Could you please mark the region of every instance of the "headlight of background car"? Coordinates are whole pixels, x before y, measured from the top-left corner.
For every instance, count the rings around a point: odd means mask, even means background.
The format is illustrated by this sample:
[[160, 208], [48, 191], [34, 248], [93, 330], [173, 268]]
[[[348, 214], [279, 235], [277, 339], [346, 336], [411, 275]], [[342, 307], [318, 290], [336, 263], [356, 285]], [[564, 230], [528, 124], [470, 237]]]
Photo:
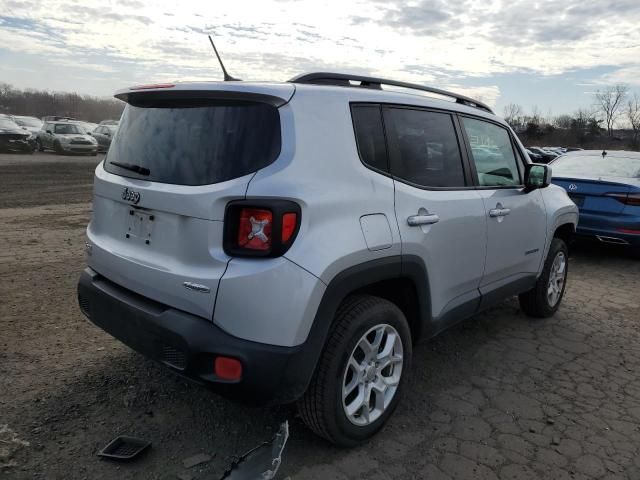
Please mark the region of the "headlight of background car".
[[97, 144], [97, 140], [92, 136], [87, 136], [87, 137], [91, 142], [93, 144]]

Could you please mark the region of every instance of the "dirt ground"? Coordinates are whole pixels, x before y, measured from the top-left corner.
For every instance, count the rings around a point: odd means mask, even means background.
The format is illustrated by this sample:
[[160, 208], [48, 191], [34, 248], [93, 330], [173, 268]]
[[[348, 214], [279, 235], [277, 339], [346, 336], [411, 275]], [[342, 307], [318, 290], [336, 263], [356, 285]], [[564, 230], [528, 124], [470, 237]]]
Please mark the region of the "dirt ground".
[[[308, 479], [534, 479], [640, 479], [640, 263], [615, 250], [580, 246], [572, 254], [567, 294], [559, 312], [552, 320], [531, 320], [522, 315], [514, 299], [459, 326], [415, 350], [411, 389], [387, 427], [367, 445], [351, 450], [334, 449], [305, 429], [292, 408], [254, 409], [236, 405], [182, 380], [119, 343], [84, 319], [76, 305], [76, 281], [84, 263], [84, 230], [90, 214], [92, 172], [100, 158], [35, 155], [0, 155], [0, 466], [0, 479], [141, 479], [217, 479], [231, 458], [270, 437], [281, 421], [290, 419], [291, 434], [279, 478]], [[154, 442], [150, 451], [128, 465], [100, 460], [95, 453], [119, 433], [137, 436]], [[187, 470], [183, 460], [203, 451], [213, 460]]]

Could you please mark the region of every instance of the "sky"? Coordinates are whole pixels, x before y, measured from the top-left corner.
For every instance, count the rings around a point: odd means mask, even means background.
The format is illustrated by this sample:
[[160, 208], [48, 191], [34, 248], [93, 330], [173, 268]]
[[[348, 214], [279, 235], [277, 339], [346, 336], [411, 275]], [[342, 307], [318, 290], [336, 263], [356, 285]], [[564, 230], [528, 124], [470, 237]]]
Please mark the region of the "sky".
[[542, 0], [538, 1], [466, 0], [368, 1], [272, 0], [244, 1], [198, 0], [0, 0], [0, 81], [18, 88], [33, 88], [110, 97], [115, 90], [135, 84], [187, 80], [222, 80], [222, 74], [205, 35], [212, 34], [229, 73], [242, 79], [284, 81], [306, 71], [334, 71], [372, 75], [424, 84], [459, 92], [484, 101], [501, 114], [506, 103], [518, 103], [528, 113], [535, 105], [543, 115], [557, 115], [593, 105], [593, 92], [621, 82], [629, 86], [631, 93], [640, 93], [640, 0]]

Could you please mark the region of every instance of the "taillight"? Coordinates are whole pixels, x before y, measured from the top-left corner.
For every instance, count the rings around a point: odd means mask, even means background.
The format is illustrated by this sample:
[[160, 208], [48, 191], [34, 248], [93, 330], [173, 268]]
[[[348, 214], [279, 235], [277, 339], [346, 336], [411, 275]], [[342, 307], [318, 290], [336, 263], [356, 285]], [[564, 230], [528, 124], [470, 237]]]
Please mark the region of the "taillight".
[[626, 205], [635, 206], [640, 206], [640, 193], [631, 193], [613, 192], [603, 194], [606, 196], [613, 198]]
[[299, 205], [294, 202], [283, 200], [258, 199], [229, 202], [225, 214], [224, 237], [223, 245], [226, 253], [231, 256], [249, 256], [276, 257], [284, 254], [292, 244], [298, 232], [301, 212]]

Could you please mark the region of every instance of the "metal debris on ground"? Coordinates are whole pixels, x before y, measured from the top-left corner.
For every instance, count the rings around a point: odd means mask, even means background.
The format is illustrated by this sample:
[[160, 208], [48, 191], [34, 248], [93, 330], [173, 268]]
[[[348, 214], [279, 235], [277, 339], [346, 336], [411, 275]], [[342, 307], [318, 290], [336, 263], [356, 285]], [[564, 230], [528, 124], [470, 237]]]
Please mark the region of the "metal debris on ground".
[[135, 437], [119, 436], [113, 440], [98, 453], [98, 456], [109, 459], [116, 460], [130, 460], [136, 457], [151, 445], [152, 443]]
[[17, 462], [12, 458], [14, 455], [20, 448], [30, 446], [29, 442], [19, 439], [16, 433], [5, 424], [0, 424], [0, 469], [8, 468], [17, 466]]
[[202, 453], [191, 456], [183, 461], [184, 468], [191, 468], [197, 465], [208, 462], [213, 458], [210, 455]]
[[289, 436], [288, 420], [281, 424], [279, 430], [271, 440], [260, 445], [249, 451], [235, 460], [225, 472], [220, 480], [269, 480], [274, 479], [282, 460], [282, 455]]

